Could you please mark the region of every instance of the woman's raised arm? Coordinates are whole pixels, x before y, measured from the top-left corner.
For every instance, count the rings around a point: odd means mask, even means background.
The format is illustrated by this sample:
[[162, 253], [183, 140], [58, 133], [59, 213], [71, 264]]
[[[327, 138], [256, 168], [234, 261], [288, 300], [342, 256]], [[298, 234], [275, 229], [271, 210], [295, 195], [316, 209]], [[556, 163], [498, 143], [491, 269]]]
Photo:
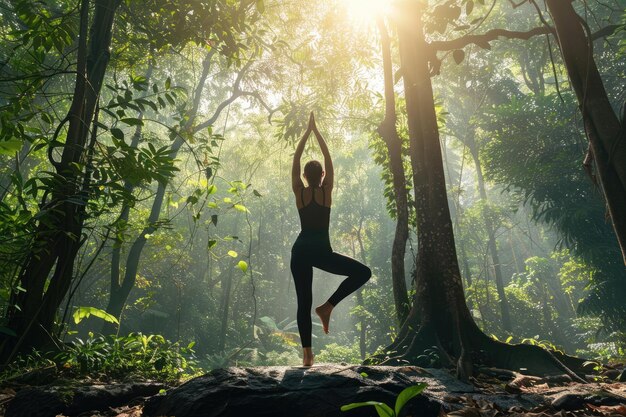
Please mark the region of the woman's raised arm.
[[324, 166], [325, 174], [322, 186], [326, 188], [332, 188], [334, 184], [334, 170], [331, 156], [326, 143], [323, 137], [316, 127], [313, 117], [313, 113], [311, 113], [311, 120], [313, 120], [312, 130], [315, 135], [319, 145], [322, 153], [324, 157]]
[[[294, 154], [292, 166], [292, 190], [296, 193], [304, 187], [301, 177], [301, 165], [300, 161], [303, 153], [306, 142], [312, 130], [312, 123], [310, 118], [308, 127], [303, 136], [300, 140], [297, 146], [296, 150]], [[312, 119], [312, 112], [311, 117]]]

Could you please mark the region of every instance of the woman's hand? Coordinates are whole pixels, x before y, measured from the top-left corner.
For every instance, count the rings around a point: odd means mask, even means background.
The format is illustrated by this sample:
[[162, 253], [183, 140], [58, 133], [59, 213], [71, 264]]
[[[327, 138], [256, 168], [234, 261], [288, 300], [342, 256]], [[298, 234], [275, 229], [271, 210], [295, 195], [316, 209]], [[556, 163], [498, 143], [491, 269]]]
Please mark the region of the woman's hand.
[[307, 130], [313, 131], [316, 128], [315, 123], [314, 115], [313, 110], [310, 114], [310, 116]]

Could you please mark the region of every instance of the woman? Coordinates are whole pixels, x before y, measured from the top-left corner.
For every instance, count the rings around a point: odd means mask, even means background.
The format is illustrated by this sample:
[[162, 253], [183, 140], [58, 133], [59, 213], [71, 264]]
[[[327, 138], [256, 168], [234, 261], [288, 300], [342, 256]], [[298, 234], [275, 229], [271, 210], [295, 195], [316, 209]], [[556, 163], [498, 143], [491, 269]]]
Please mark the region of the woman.
[[[324, 332], [328, 333], [331, 312], [338, 303], [365, 283], [371, 277], [371, 270], [360, 262], [332, 251], [329, 239], [329, 223], [334, 174], [332, 162], [326, 143], [316, 127], [313, 112], [311, 114], [308, 127], [295, 152], [292, 167], [292, 188], [295, 195], [302, 230], [292, 248], [291, 269], [295, 283], [298, 305], [297, 320], [303, 351], [303, 366], [313, 365], [313, 354], [311, 348], [311, 331], [312, 283], [313, 267], [335, 274], [347, 276], [334, 293], [325, 303], [317, 307], [315, 311], [320, 318]], [[301, 178], [300, 160], [306, 143], [311, 131], [315, 135], [324, 157], [324, 170], [319, 161], [310, 161], [305, 165], [303, 174], [309, 186], [305, 187]]]

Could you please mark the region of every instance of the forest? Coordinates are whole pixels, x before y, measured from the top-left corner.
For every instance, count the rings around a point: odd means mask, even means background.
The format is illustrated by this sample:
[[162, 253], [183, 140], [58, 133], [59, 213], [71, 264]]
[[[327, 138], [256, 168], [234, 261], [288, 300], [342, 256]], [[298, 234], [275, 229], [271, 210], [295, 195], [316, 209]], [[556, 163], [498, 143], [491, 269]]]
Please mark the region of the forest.
[[[301, 231], [298, 193], [292, 186], [292, 164], [312, 114], [335, 164], [329, 234], [332, 249], [368, 266], [372, 277], [333, 309], [328, 334], [313, 313], [312, 350], [321, 373], [325, 365], [367, 369], [351, 379], [365, 379], [377, 369], [445, 369], [455, 380], [476, 385], [487, 368], [515, 377], [543, 378], [560, 375], [578, 383], [626, 382], [626, 62], [626, 1], [622, 0], [180, 0], [0, 0], [0, 415], [60, 415], [10, 410], [22, 391], [45, 384], [136, 382], [158, 384], [157, 395], [167, 397], [172, 387], [230, 369], [304, 369], [291, 250]], [[314, 307], [328, 299], [345, 277], [314, 269], [312, 294]], [[302, 162], [326, 159], [322, 148], [311, 138], [302, 149]], [[595, 411], [597, 415], [626, 415], [626, 388], [621, 384], [621, 409]], [[227, 408], [214, 414], [167, 413], [171, 415], [244, 415]]]

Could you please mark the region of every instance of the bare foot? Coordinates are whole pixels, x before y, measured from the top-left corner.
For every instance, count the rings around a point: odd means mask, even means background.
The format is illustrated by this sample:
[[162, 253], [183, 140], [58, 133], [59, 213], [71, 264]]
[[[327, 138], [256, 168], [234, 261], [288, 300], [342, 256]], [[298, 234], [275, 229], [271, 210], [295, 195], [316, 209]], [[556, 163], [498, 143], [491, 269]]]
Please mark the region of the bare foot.
[[314, 361], [314, 356], [310, 347], [306, 347], [308, 348], [303, 348], [303, 366], [308, 367], [312, 366]]
[[330, 316], [332, 311], [334, 307], [328, 301], [322, 305], [316, 307], [315, 312], [319, 316], [322, 323], [324, 332], [327, 334], [329, 333], [329, 326]]

